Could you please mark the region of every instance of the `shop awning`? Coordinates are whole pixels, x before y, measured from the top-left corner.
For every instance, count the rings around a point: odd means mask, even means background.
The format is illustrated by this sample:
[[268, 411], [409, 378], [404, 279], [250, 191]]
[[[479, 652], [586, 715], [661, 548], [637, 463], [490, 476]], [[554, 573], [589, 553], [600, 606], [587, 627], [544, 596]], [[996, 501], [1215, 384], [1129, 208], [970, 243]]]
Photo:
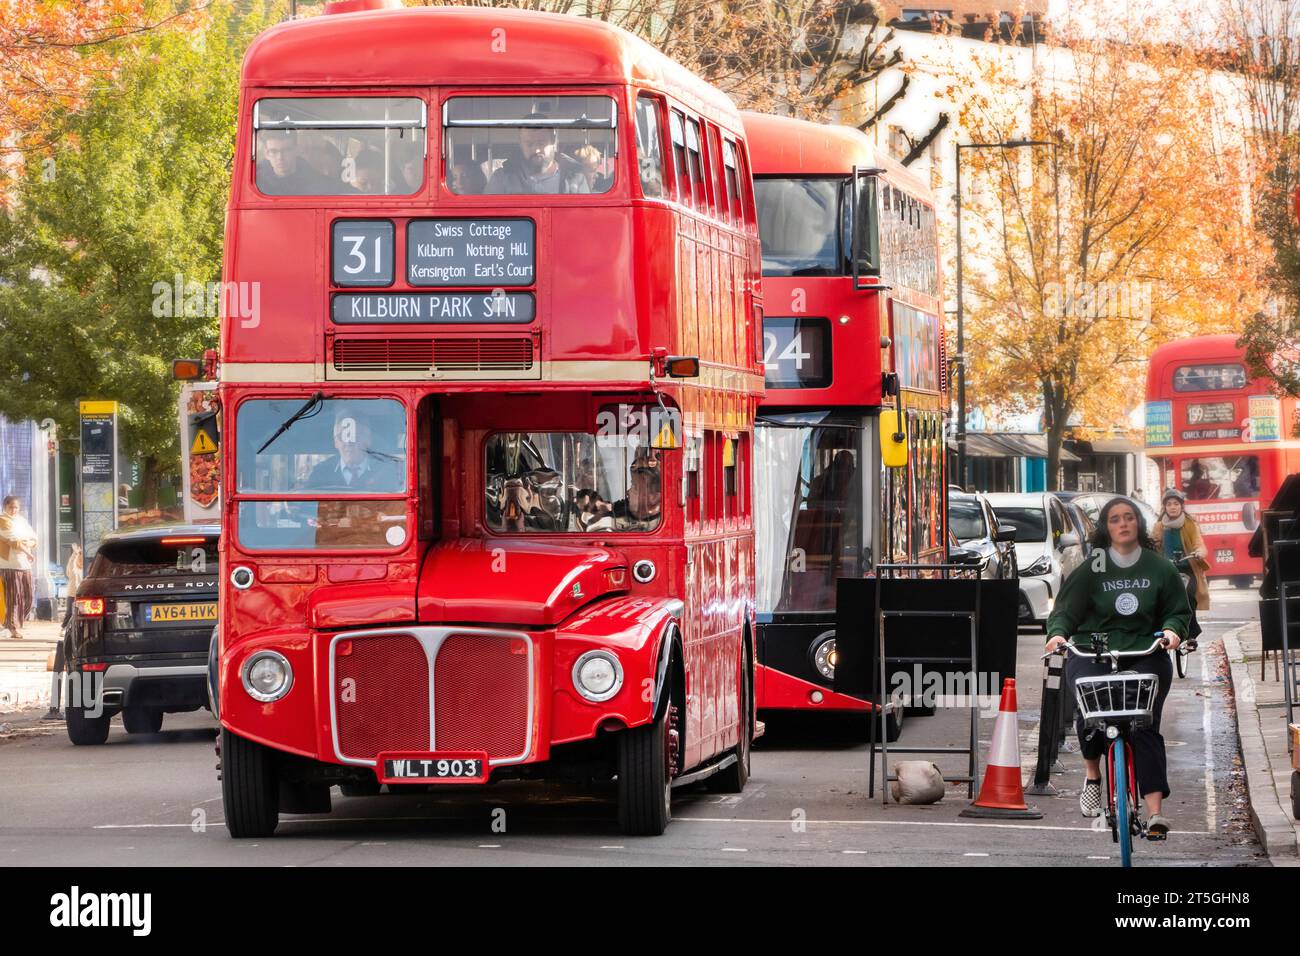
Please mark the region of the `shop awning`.
[[[1028, 433], [968, 432], [966, 438], [966, 453], [968, 457], [1003, 458], [1035, 458], [1046, 459], [1048, 455], [1047, 435]], [[1080, 461], [1079, 457], [1062, 447], [1060, 457], [1061, 462]]]

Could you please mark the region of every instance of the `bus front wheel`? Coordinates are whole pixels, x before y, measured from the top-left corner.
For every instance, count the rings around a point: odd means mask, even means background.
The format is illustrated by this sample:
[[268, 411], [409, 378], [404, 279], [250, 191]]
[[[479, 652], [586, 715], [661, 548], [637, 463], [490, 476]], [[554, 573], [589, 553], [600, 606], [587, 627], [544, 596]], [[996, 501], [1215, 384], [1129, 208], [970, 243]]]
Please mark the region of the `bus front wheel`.
[[658, 836], [665, 831], [671, 816], [671, 780], [678, 756], [679, 740], [676, 724], [677, 710], [669, 697], [662, 714], [651, 724], [619, 733], [617, 779], [618, 814], [621, 830], [628, 835]]
[[223, 800], [226, 825], [232, 838], [255, 838], [272, 836], [278, 824], [279, 810], [279, 775], [274, 752], [264, 746], [240, 737], [223, 728], [220, 735], [220, 760]]

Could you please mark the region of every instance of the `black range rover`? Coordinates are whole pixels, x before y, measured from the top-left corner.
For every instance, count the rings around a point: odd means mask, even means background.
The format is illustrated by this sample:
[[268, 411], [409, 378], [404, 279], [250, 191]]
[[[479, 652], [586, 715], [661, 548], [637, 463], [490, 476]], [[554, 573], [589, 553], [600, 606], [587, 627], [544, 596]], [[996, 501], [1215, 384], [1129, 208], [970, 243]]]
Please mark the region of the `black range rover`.
[[66, 707], [68, 736], [74, 744], [102, 744], [108, 739], [110, 719], [120, 712], [127, 733], [157, 733], [166, 713], [193, 711], [207, 706], [206, 680], [209, 645], [216, 621], [219, 526], [210, 525], [172, 525], [118, 532], [106, 537], [77, 593], [73, 613], [65, 633], [65, 659], [70, 673]]

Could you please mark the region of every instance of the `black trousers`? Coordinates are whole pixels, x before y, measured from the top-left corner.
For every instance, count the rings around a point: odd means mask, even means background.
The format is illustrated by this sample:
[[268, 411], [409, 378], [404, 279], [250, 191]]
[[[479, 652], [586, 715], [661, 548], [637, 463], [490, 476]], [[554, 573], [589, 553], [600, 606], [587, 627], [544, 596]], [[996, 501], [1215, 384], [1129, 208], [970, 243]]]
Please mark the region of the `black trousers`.
[[[1130, 738], [1138, 795], [1160, 792], [1166, 798], [1170, 795], [1164, 739], [1160, 731], [1162, 710], [1172, 682], [1173, 668], [1168, 651], [1158, 651], [1144, 657], [1121, 659], [1121, 669], [1157, 675], [1158, 685], [1151, 726], [1131, 732]], [[1111, 673], [1109, 660], [1099, 662], [1071, 654], [1067, 662], [1065, 672], [1068, 692], [1073, 700], [1075, 678], [1082, 676], [1104, 675]], [[1085, 730], [1082, 715], [1077, 715], [1076, 728], [1083, 756], [1088, 759], [1099, 759], [1111, 743], [1099, 730]]]

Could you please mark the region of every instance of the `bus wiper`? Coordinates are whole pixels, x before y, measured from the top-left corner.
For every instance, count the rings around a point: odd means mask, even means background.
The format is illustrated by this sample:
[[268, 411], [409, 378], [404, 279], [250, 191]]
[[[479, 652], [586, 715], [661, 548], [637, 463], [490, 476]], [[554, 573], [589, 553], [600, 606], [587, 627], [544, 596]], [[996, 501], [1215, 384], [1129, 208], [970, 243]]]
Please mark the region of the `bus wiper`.
[[318, 412], [320, 407], [325, 399], [323, 392], [317, 391], [306, 403], [280, 425], [273, 435], [257, 450], [257, 454], [261, 454], [268, 447], [295, 423], [301, 419]]

